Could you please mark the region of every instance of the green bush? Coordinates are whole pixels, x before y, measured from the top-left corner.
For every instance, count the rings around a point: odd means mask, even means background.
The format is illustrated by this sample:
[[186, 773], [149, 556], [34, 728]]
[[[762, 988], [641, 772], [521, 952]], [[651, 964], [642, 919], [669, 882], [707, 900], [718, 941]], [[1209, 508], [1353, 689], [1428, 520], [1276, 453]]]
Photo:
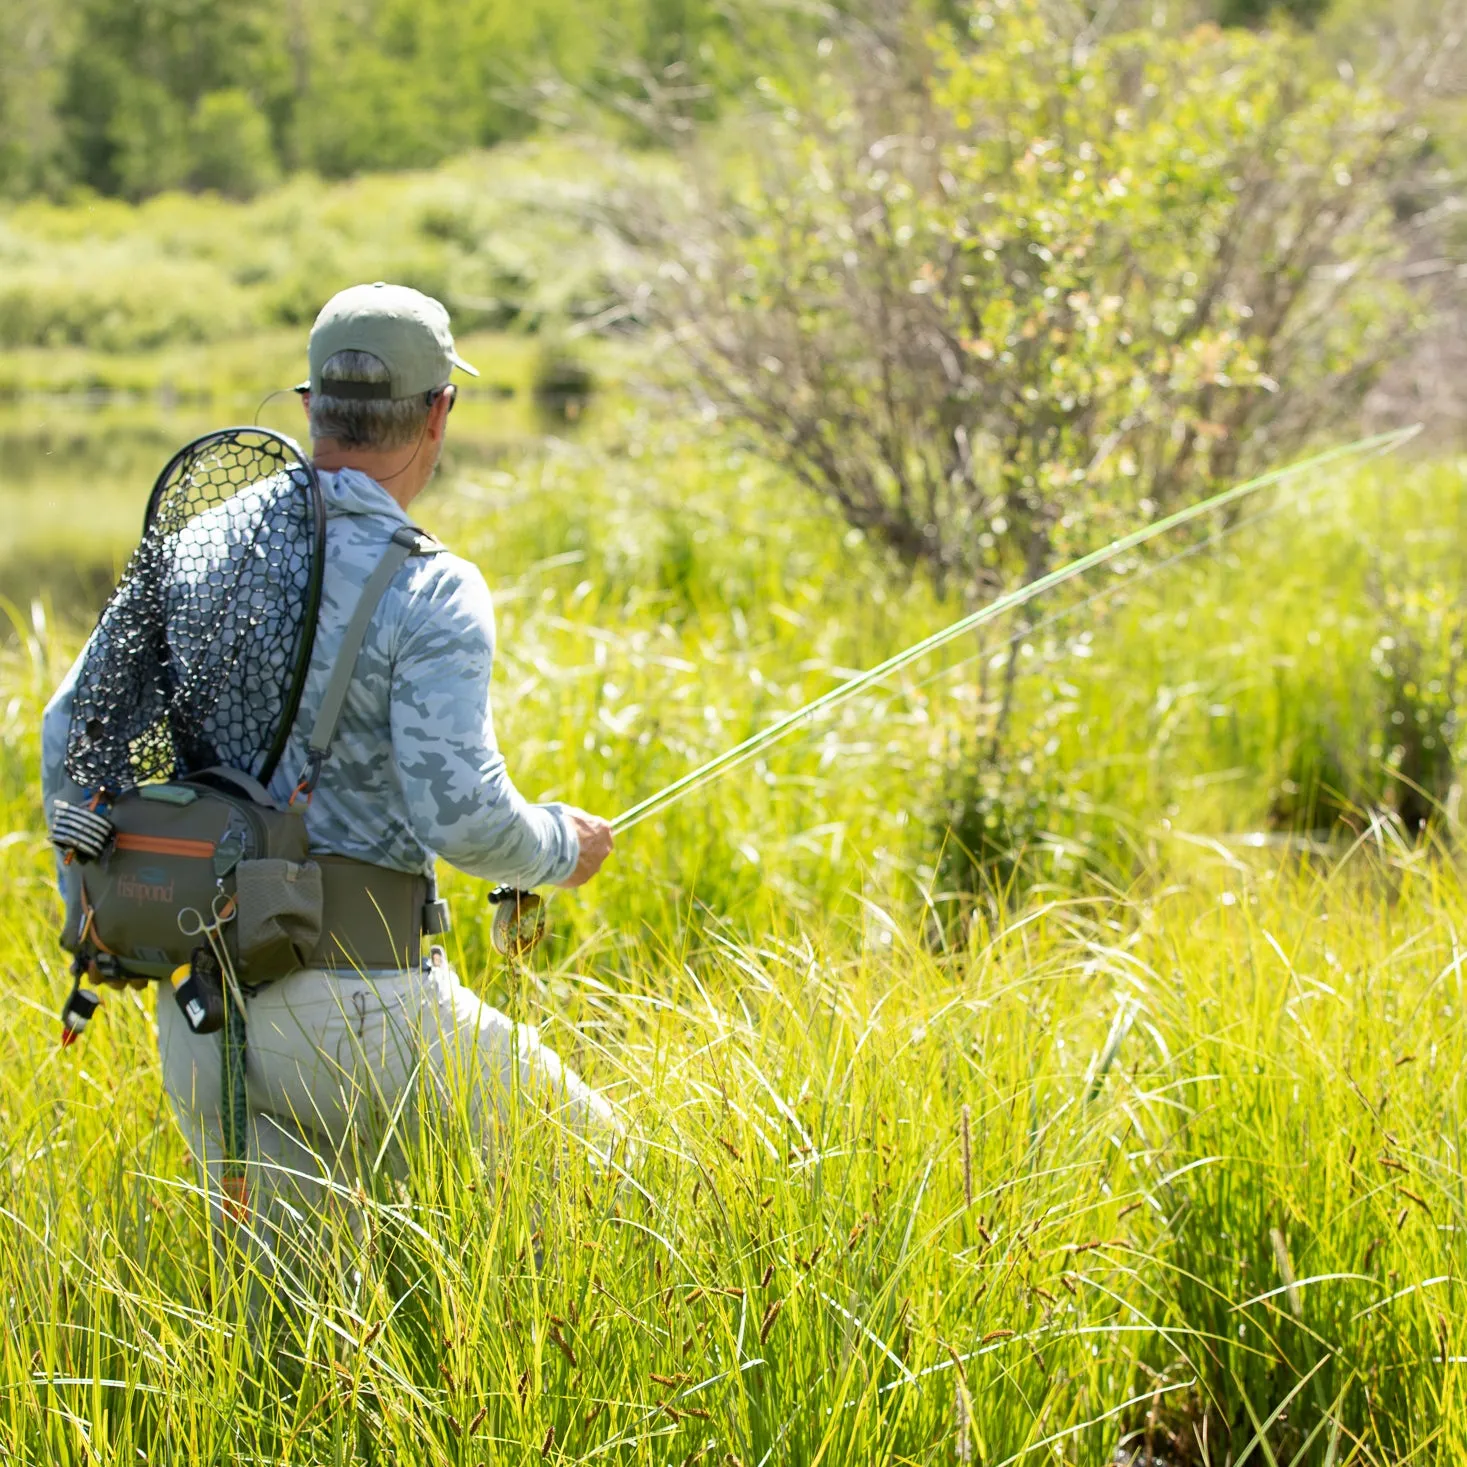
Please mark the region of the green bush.
[[141, 198], [180, 185], [246, 195], [283, 170], [308, 169], [330, 177], [431, 165], [450, 156], [533, 132], [543, 123], [585, 125], [644, 141], [665, 136], [657, 120], [665, 110], [682, 130], [746, 89], [760, 70], [799, 58], [787, 48], [791, 32], [810, 33], [813, 23], [751, 0], [547, 0], [311, 0], [50, 0], [41, 7], [0, 0], [0, 191], [12, 196], [76, 184], [110, 196]]
[[695, 393], [857, 526], [969, 598], [1028, 577], [1256, 464], [1282, 461], [1322, 428], [1347, 421], [1383, 365], [1408, 342], [1412, 307], [1387, 270], [1399, 251], [1390, 191], [1411, 159], [1400, 107], [1367, 86], [1344, 80], [1289, 36], [1148, 27], [1112, 34], [1088, 32], [1080, 8], [1031, 0], [998, 0], [973, 6], [965, 33], [946, 32], [929, 55], [908, 59], [856, 32], [802, 99], [791, 95], [729, 195], [706, 190], [693, 221], [676, 221], [685, 269], [663, 292]]
[[182, 105], [161, 85], [145, 80], [134, 80], [119, 92], [117, 104], [106, 124], [105, 139], [111, 150], [111, 167], [116, 179], [116, 191], [125, 198], [137, 199], [179, 186], [185, 181], [189, 168], [188, 116]]
[[312, 94], [300, 109], [296, 134], [301, 157], [308, 165], [328, 177], [345, 177], [363, 171], [431, 165], [478, 140], [464, 132], [463, 119], [442, 108], [442, 99], [433, 97], [430, 81], [409, 61], [366, 50], [345, 56], [337, 66], [336, 85]]
[[[547, 324], [598, 316], [612, 299], [612, 241], [583, 222], [641, 163], [584, 141], [552, 145], [525, 143], [467, 157], [432, 172], [384, 175], [328, 185], [303, 176], [247, 200], [168, 193], [134, 205], [93, 196], [66, 206], [33, 201], [0, 214], [0, 347], [82, 346], [112, 352], [212, 340], [278, 326], [307, 327], [331, 292], [362, 280], [393, 278], [443, 298], [459, 332], [512, 327], [534, 332]], [[269, 156], [261, 149], [264, 121], [243, 93], [220, 92], [205, 96], [188, 138], [194, 185], [247, 195], [268, 176]]]
[[203, 262], [157, 260], [135, 265], [119, 260], [112, 268], [100, 269], [80, 279], [66, 271], [38, 264], [6, 271], [0, 281], [0, 347], [86, 345], [108, 352], [149, 350], [169, 344], [214, 341], [234, 335], [256, 324], [248, 297], [219, 279], [218, 273]]

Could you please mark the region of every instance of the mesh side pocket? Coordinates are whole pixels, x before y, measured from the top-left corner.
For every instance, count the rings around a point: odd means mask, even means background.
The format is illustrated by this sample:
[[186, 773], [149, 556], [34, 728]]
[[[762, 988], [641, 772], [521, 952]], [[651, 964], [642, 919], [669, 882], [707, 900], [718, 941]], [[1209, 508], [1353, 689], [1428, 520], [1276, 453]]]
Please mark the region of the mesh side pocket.
[[313, 861], [297, 862], [276, 858], [241, 861], [235, 869], [237, 912], [235, 932], [241, 980], [250, 984], [272, 981], [307, 965], [321, 938], [323, 918], [322, 869]]

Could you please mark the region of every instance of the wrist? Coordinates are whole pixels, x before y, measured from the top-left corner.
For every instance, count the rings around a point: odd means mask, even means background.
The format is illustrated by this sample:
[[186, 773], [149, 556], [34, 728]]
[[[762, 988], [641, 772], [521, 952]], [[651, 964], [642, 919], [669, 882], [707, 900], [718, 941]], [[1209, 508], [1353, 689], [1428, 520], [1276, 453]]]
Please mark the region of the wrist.
[[566, 880], [574, 874], [580, 862], [581, 854], [581, 840], [577, 821], [571, 808], [561, 805], [558, 812], [563, 835], [561, 858], [554, 880], [557, 884]]

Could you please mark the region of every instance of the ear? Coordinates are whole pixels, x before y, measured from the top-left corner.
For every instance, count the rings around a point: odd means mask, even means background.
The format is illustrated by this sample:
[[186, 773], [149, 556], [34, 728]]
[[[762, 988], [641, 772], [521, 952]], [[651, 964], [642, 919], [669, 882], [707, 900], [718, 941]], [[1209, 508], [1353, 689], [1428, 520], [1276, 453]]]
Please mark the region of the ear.
[[308, 390], [298, 394], [301, 405], [308, 421], [310, 412], [311, 394]]
[[435, 441], [440, 440], [445, 434], [447, 421], [457, 389], [450, 385], [444, 392], [440, 393], [432, 405], [427, 425], [428, 435]]

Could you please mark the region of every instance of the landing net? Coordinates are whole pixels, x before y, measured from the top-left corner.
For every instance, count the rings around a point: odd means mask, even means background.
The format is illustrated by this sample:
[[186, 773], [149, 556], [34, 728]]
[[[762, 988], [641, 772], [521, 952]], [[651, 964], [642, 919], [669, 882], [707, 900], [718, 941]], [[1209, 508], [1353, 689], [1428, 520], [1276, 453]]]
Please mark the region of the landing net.
[[77, 681], [66, 758], [67, 773], [82, 788], [114, 797], [140, 783], [179, 778], [219, 764], [268, 781], [285, 746], [296, 713], [313, 642], [323, 572], [324, 508], [315, 472], [290, 440], [263, 428], [231, 428], [207, 435], [184, 447], [161, 473], [151, 496], [140, 542], [92, 634]]

